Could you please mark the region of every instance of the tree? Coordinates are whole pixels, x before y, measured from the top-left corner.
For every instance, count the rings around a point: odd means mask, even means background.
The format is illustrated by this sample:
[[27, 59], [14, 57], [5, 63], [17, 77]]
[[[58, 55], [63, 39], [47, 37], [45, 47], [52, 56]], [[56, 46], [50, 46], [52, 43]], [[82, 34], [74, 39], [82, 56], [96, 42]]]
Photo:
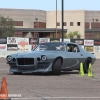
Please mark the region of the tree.
[[73, 33], [75, 37], [76, 35], [76, 38], [80, 39], [81, 37], [80, 33], [78, 32], [80, 31], [74, 31]]
[[67, 35], [67, 37], [71, 39], [76, 38], [80, 39], [81, 37], [80, 33], [78, 32], [80, 31], [72, 31], [74, 32], [70, 31]]
[[67, 34], [68, 38], [74, 39], [72, 38], [74, 38], [74, 36], [73, 32], [69, 32], [68, 36]]
[[9, 37], [13, 36], [14, 32], [13, 21], [12, 19], [8, 17], [0, 16], [0, 36], [3, 37]]
[[64, 34], [64, 38], [68, 38], [67, 34]]

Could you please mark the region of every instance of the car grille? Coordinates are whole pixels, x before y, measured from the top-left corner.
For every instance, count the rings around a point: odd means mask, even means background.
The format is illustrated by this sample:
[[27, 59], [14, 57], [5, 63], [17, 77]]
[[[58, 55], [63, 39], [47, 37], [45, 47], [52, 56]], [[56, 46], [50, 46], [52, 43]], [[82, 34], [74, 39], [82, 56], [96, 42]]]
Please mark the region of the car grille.
[[29, 65], [34, 64], [34, 58], [17, 58], [18, 65]]

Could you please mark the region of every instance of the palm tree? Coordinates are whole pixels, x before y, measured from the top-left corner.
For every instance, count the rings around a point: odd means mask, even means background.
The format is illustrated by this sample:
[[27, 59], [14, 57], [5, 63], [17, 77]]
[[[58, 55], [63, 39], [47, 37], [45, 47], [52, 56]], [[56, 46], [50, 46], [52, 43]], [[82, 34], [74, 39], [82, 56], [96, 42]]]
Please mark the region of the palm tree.
[[80, 35], [79, 31], [74, 31], [73, 33], [75, 37], [76, 35], [76, 38], [80, 39], [81, 35]]
[[81, 37], [81, 35], [79, 34], [77, 34], [77, 38], [80, 39]]
[[68, 38], [74, 39], [72, 38], [74, 38], [74, 36], [73, 32], [69, 32], [68, 36], [67, 34]]
[[71, 39], [75, 38], [80, 39], [81, 37], [81, 33], [80, 35], [79, 31], [72, 31], [74, 32], [70, 31], [67, 35], [68, 36], [64, 35], [65, 38], [70, 38]]
[[65, 34], [64, 33], [64, 38], [68, 38], [69, 37]]

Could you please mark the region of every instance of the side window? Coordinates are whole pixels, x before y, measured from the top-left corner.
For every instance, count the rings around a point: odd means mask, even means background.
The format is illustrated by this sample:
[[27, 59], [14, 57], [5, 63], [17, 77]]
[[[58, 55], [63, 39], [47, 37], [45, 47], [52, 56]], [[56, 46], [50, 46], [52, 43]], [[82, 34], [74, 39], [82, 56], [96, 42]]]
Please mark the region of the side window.
[[67, 51], [70, 52], [80, 52], [79, 47], [77, 45], [73, 44], [67, 44]]
[[80, 50], [78, 46], [76, 44], [74, 47], [74, 51], [76, 52], [80, 52]]

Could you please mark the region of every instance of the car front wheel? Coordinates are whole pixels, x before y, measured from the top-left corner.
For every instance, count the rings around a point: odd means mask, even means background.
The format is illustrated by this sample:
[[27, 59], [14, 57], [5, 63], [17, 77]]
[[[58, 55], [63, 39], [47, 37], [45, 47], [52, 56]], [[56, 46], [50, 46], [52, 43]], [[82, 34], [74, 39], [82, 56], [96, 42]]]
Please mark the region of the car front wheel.
[[61, 69], [61, 59], [59, 58], [55, 60], [52, 67], [52, 71], [54, 75], [60, 75]]

